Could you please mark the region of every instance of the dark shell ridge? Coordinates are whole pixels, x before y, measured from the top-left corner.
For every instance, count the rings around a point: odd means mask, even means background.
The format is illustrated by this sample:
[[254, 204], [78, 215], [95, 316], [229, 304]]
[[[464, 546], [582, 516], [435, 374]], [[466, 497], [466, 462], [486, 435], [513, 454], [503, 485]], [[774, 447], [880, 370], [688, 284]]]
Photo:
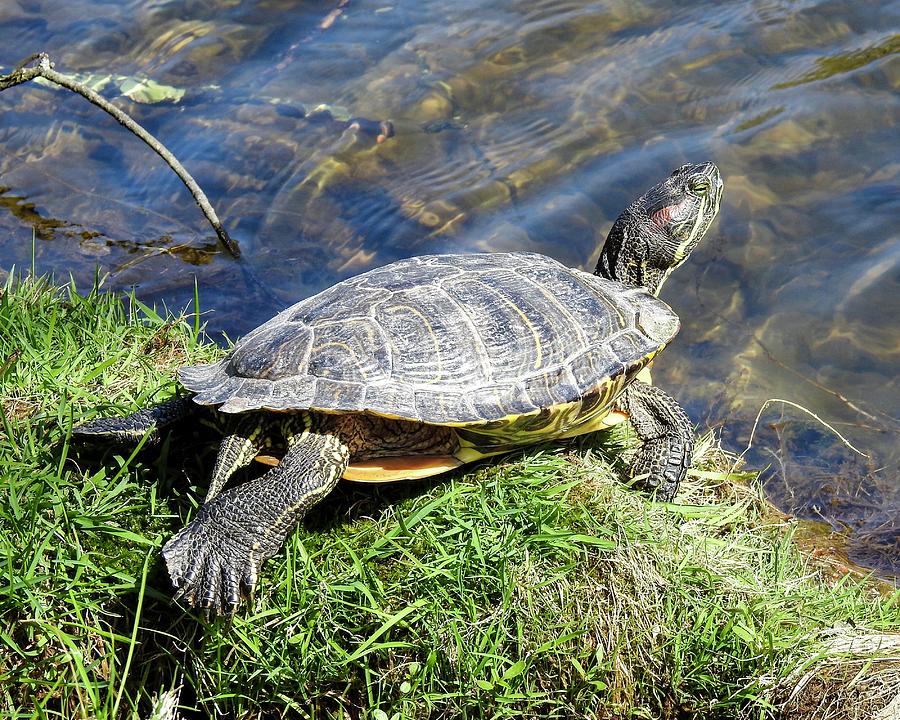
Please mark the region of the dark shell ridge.
[[179, 377], [200, 404], [219, 405], [223, 412], [314, 409], [329, 412], [363, 412], [441, 424], [481, 423], [574, 402], [621, 375], [632, 373], [676, 336], [680, 323], [670, 307], [645, 291], [568, 268], [545, 256], [529, 253], [415, 256], [350, 278], [288, 308], [243, 338], [226, 358], [216, 363], [182, 368]]

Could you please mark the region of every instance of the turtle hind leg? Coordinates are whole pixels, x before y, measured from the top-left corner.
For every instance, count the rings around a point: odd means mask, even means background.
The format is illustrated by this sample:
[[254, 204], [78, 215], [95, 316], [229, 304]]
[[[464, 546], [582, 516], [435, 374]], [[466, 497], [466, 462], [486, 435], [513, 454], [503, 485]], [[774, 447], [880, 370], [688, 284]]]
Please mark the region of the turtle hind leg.
[[183, 597], [189, 605], [208, 609], [214, 613], [233, 615], [242, 597], [252, 593], [261, 564], [281, 548], [285, 540], [309, 509], [326, 496], [338, 482], [349, 462], [349, 449], [336, 436], [307, 429], [288, 435], [288, 449], [280, 464], [257, 479], [227, 490], [202, 506], [193, 521], [166, 543], [162, 551], [173, 585], [178, 589], [176, 597]]
[[97, 418], [72, 428], [72, 436], [87, 438], [104, 438], [129, 443], [136, 443], [149, 432], [148, 443], [153, 445], [159, 441], [159, 430], [178, 421], [195, 414], [201, 409], [191, 397], [173, 398], [173, 399], [150, 408], [144, 409], [123, 417], [111, 417]]
[[237, 417], [230, 428], [226, 430], [220, 446], [204, 503], [208, 503], [216, 497], [235, 472], [251, 463], [259, 451], [267, 446], [276, 422], [262, 413], [247, 413]]
[[660, 501], [669, 502], [674, 498], [691, 462], [694, 445], [694, 433], [692, 425], [687, 415], [675, 399], [659, 388], [640, 381], [636, 381], [627, 387], [616, 403], [627, 414], [642, 444], [632, 466], [632, 473], [637, 487], [656, 496]]

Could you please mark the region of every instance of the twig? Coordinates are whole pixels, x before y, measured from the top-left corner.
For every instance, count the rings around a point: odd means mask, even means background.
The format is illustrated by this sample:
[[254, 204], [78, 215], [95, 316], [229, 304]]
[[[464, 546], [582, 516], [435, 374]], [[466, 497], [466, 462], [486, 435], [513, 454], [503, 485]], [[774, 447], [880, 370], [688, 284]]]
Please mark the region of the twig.
[[[861, 408], [842, 394], [801, 373], [778, 359], [768, 347], [753, 334], [753, 340], [759, 345], [770, 361], [820, 390], [831, 395], [851, 409], [861, 415], [875, 422], [879, 422], [879, 419], [875, 416]], [[896, 419], [886, 414], [892, 421]]]
[[274, 72], [281, 72], [295, 61], [296, 54], [301, 45], [312, 40], [318, 35], [332, 27], [335, 21], [343, 14], [344, 10], [349, 4], [350, 0], [338, 0], [336, 7], [327, 14], [324, 19], [317, 24], [316, 28], [303, 37], [296, 41], [282, 53], [280, 60], [272, 66], [267, 69], [263, 70], [263, 76], [268, 75]]
[[156, 152], [175, 172], [192, 194], [200, 208], [214, 229], [219, 240], [232, 257], [236, 258], [240, 257], [240, 249], [236, 241], [232, 240], [222, 225], [207, 198], [197, 183], [170, 151], [128, 115], [96, 92], [71, 78], [54, 70], [52, 62], [46, 53], [39, 53], [24, 60], [17, 65], [13, 72], [7, 75], [0, 75], [0, 91], [29, 81], [35, 78], [40, 77], [79, 94], [114, 117], [118, 122], [140, 138]]
[[349, 0], [341, 0], [336, 8], [329, 12], [327, 16], [319, 23], [318, 28], [321, 30], [325, 30], [331, 27], [337, 19], [343, 13], [343, 9], [349, 4]]
[[828, 429], [840, 439], [845, 446], [863, 457], [869, 457], [868, 454], [861, 451], [854, 446], [839, 432], [831, 425], [810, 410], [792, 401], [779, 398], [770, 398], [764, 402], [759, 411], [753, 425], [747, 445], [743, 454], [750, 450], [761, 416], [770, 403], [781, 403], [795, 408], [805, 413], [810, 416]]

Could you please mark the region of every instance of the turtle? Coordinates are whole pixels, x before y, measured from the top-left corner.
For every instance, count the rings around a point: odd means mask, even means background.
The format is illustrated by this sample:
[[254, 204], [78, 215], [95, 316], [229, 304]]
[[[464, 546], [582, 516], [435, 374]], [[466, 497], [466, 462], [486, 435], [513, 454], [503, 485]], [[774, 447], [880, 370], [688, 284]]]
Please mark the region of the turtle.
[[[205, 500], [190, 523], [170, 538], [161, 551], [178, 598], [214, 614], [232, 615], [256, 586], [261, 565], [278, 550], [309, 509], [330, 493], [340, 479], [381, 482], [423, 478], [539, 442], [585, 434], [627, 417], [641, 443], [630, 470], [633, 483], [662, 501], [672, 501], [691, 460], [695, 434], [687, 414], [669, 394], [644, 380], [652, 361], [681, 328], [677, 314], [657, 296], [664, 282], [700, 242], [719, 210], [723, 185], [717, 166], [708, 162], [681, 166], [630, 204], [611, 227], [593, 273], [569, 267], [547, 256], [529, 252], [424, 255], [407, 258], [351, 277], [291, 306], [246, 335], [218, 362], [179, 368], [178, 378], [189, 394], [121, 418], [95, 418], [73, 429], [74, 435], [136, 440], [192, 413], [208, 412], [224, 433]], [[257, 478], [223, 490], [234, 473], [258, 457], [274, 465]], [[271, 456], [279, 445], [284, 449], [279, 461]]]

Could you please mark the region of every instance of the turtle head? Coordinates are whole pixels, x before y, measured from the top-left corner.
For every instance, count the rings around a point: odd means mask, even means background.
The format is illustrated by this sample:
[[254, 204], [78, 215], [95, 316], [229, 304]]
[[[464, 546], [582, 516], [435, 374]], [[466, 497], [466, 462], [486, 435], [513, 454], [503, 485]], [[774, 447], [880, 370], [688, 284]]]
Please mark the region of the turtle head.
[[595, 274], [630, 285], [646, 287], [656, 296], [671, 272], [685, 261], [709, 228], [719, 209], [723, 185], [718, 169], [713, 163], [686, 164], [677, 169], [666, 179], [653, 187], [633, 202], [618, 218], [611, 229], [601, 252]]

